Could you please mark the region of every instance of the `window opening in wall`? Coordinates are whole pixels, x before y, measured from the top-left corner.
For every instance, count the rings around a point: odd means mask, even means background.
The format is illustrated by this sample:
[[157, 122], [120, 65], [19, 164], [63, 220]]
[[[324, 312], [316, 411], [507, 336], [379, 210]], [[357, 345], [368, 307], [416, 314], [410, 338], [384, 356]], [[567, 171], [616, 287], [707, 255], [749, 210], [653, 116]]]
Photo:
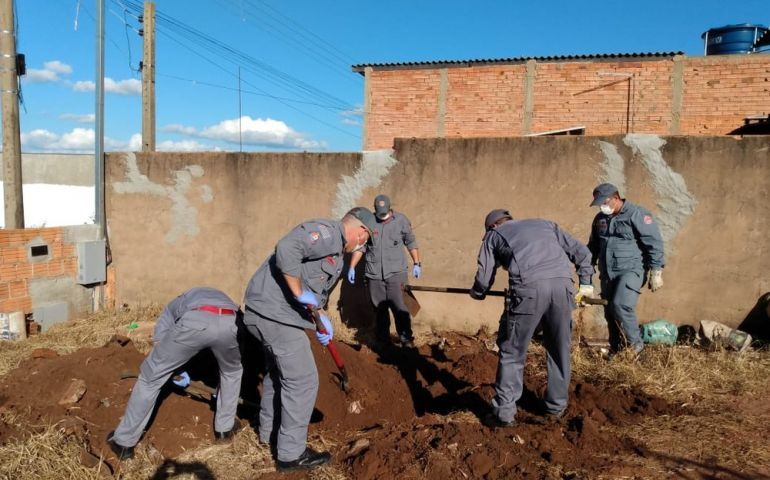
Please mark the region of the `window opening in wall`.
[[30, 247], [30, 251], [31, 257], [35, 258], [33, 257], [47, 256], [49, 252], [48, 247], [47, 245], [40, 245], [36, 246], [32, 246]]

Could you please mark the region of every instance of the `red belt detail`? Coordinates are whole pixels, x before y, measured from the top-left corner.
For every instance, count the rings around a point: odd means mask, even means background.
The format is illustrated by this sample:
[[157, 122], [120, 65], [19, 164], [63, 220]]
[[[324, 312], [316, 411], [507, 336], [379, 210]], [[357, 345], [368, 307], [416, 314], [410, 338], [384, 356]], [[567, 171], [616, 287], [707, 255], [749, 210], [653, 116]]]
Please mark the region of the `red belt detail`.
[[203, 305], [196, 308], [195, 310], [204, 311], [221, 315], [235, 315], [237, 311], [230, 309], [222, 308], [214, 306], [208, 305]]

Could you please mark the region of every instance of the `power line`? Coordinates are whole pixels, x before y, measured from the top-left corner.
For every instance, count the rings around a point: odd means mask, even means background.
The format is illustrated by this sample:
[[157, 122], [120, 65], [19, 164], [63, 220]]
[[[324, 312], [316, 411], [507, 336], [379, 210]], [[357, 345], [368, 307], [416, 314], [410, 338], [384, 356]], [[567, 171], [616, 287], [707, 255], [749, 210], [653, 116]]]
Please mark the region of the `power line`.
[[[260, 91], [261, 93], [271, 97], [285, 106], [326, 126], [358, 139], [362, 138], [361, 137], [335, 126], [289, 104], [288, 102], [269, 94], [255, 85], [245, 80], [241, 81]], [[181, 46], [215, 66], [229, 75], [234, 76], [234, 74], [224, 67], [210, 59], [191, 47], [185, 44], [166, 33], [161, 31], [158, 32], [175, 42]]]
[[[276, 9], [263, 0], [257, 0], [262, 6], [274, 12], [296, 26], [301, 30], [306, 32], [317, 41], [329, 46], [330, 51], [336, 52], [340, 55], [335, 55], [348, 65], [355, 62], [353, 58], [310, 30], [304, 27], [292, 19]], [[248, 0], [246, 0], [246, 1], [248, 5]]]
[[[272, 66], [230, 46], [157, 10], [158, 26], [167, 29], [193, 43], [225, 58], [235, 64], [240, 65], [256, 74], [261, 74], [264, 79], [281, 87], [293, 90], [303, 96], [318, 97], [325, 98], [327, 102], [348, 108], [352, 106], [349, 103], [331, 94], [315, 87]], [[142, 7], [133, 0], [125, 0], [126, 6], [137, 11]]]
[[[253, 24], [255, 28], [262, 30], [269, 35], [282, 41], [349, 82], [359, 86], [358, 76], [354, 77], [350, 74], [349, 67], [350, 63], [346, 59], [340, 60], [339, 56], [309, 36], [305, 34], [268, 12], [258, 10], [246, 1], [247, 11], [240, 9], [244, 21], [249, 17], [249, 23]], [[234, 10], [238, 8], [229, 3], [225, 3], [220, 0], [215, 1]], [[289, 30], [287, 34], [280, 25]], [[291, 35], [302, 37], [298, 40]], [[277, 24], [271, 23], [270, 19]]]

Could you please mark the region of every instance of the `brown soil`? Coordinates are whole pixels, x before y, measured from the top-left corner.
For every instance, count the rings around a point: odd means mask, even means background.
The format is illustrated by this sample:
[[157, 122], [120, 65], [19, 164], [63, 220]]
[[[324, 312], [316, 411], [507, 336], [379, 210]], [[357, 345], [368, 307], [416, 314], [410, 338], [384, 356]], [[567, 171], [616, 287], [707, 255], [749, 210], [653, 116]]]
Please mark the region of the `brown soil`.
[[[541, 359], [531, 358], [526, 370], [525, 386], [516, 428], [491, 430], [477, 421], [486, 411], [495, 377], [496, 355], [475, 338], [450, 333], [442, 348], [430, 344], [413, 351], [396, 349], [381, 357], [365, 347], [338, 344], [348, 369], [352, 390], [346, 394], [339, 389], [337, 371], [327, 351], [312, 341], [321, 384], [310, 434], [332, 440], [335, 464], [353, 479], [423, 478], [445, 480], [451, 478], [542, 478], [655, 477], [657, 473], [641, 471], [638, 463], [621, 460], [645, 456], [643, 448], [617, 433], [619, 427], [631, 426], [658, 415], [676, 416], [689, 413], [639, 391], [572, 380], [570, 405], [563, 419], [543, 424], [538, 413], [546, 379]], [[94, 454], [107, 453], [103, 439], [119, 422], [135, 379], [120, 379], [122, 372], [137, 371], [144, 357], [130, 342], [112, 341], [103, 347], [83, 349], [67, 356], [37, 355], [0, 380], [0, 408], [22, 416], [32, 425], [61, 421], [74, 434], [82, 438]], [[157, 414], [142, 442], [149, 442], [165, 457], [173, 457], [185, 450], [211, 442], [213, 413], [207, 403], [180, 395], [172, 388], [163, 391]], [[257, 348], [246, 345], [243, 397], [258, 402]], [[191, 376], [216, 385], [216, 368], [212, 356], [202, 355], [189, 365]], [[57, 403], [72, 378], [84, 379], [88, 390], [79, 402], [69, 407]], [[0, 444], [20, 433], [0, 421]], [[254, 411], [242, 407], [241, 418], [254, 419]], [[350, 411], [354, 401], [361, 408], [358, 413]]]

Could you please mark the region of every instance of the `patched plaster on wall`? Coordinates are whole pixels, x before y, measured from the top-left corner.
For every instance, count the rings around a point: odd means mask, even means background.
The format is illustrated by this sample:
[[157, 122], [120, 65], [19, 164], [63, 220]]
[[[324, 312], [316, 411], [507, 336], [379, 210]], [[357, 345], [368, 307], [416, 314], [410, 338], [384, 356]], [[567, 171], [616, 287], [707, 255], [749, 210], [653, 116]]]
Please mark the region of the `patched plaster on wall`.
[[337, 185], [337, 191], [332, 212], [333, 218], [340, 218], [355, 206], [365, 189], [378, 186], [387, 175], [392, 167], [397, 163], [397, 159], [393, 156], [394, 150], [385, 150], [367, 151], [363, 152], [361, 164], [352, 176], [343, 175]]
[[[172, 222], [171, 228], [166, 234], [165, 239], [167, 243], [173, 244], [183, 235], [194, 237], [199, 234], [198, 211], [190, 202], [187, 196], [192, 187], [193, 179], [203, 177], [205, 173], [203, 168], [198, 165], [189, 165], [172, 173], [175, 182], [171, 185], [164, 185], [150, 181], [147, 176], [141, 173], [138, 166], [136, 156], [133, 152], [125, 153], [124, 160], [126, 168], [125, 175], [126, 181], [113, 183], [113, 187], [116, 193], [122, 194], [141, 193], [167, 197], [171, 200]], [[200, 186], [201, 194], [201, 200], [205, 203], [210, 203], [214, 197], [209, 185]]]

